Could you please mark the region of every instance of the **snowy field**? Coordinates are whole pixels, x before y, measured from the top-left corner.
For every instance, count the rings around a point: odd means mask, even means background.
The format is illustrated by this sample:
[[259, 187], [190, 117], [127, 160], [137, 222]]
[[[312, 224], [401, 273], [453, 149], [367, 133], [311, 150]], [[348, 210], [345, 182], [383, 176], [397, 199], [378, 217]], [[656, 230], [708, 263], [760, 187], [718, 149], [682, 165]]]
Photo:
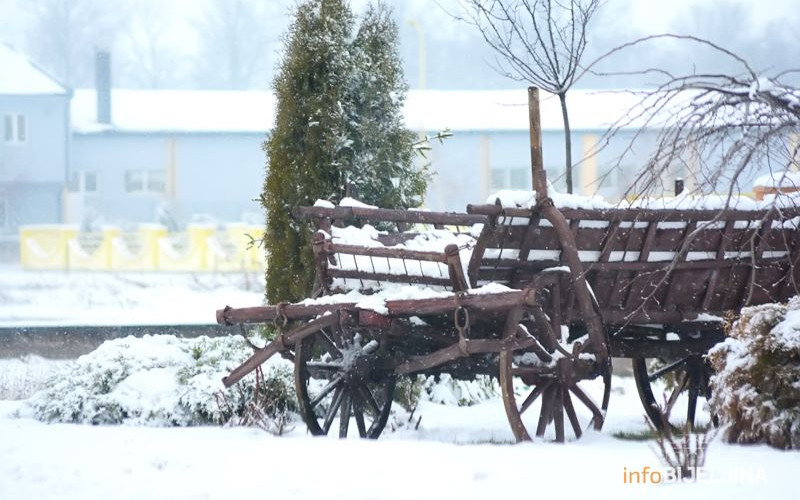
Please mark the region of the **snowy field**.
[[129, 273], [23, 271], [18, 266], [0, 265], [0, 326], [93, 325], [179, 324], [215, 324], [215, 310], [226, 306], [241, 307], [261, 304], [264, 294], [263, 275], [259, 273], [232, 273], [218, 274], [186, 273]]
[[[563, 445], [541, 442], [514, 445], [499, 397], [467, 408], [422, 402], [414, 415], [422, 418], [418, 430], [397, 418], [377, 442], [309, 437], [299, 421], [287, 435], [277, 437], [251, 428], [166, 428], [45, 424], [34, 420], [24, 400], [0, 401], [0, 499], [206, 499], [246, 497], [275, 498], [501, 498], [563, 495], [567, 498], [747, 498], [789, 498], [797, 490], [793, 475], [800, 469], [800, 453], [779, 451], [763, 446], [730, 446], [717, 440], [711, 444], [703, 479], [691, 484], [652, 484], [656, 476], [650, 474], [647, 484], [625, 484], [626, 474], [635, 471], [663, 471], [651, 442], [618, 439], [619, 432], [640, 433], [646, 429], [633, 379], [615, 376], [607, 422], [601, 433], [589, 432], [580, 440]], [[228, 304], [241, 307], [260, 303], [263, 292], [259, 276], [231, 275], [117, 275], [94, 273], [27, 273], [11, 268], [0, 269], [0, 324], [84, 324], [88, 307], [95, 324], [213, 322], [214, 310]], [[0, 383], [17, 388], [6, 392], [5, 400], [27, 397], [33, 385], [69, 362], [31, 358], [0, 361]]]

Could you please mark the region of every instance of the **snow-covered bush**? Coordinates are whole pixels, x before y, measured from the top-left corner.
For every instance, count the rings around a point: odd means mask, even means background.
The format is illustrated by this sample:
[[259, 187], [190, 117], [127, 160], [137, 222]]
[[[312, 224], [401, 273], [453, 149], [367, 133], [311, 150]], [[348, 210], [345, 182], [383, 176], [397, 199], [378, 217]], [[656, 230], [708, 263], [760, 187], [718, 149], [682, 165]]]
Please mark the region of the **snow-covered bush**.
[[[36, 417], [42, 421], [105, 424], [123, 423], [160, 426], [185, 426], [214, 423], [226, 423], [241, 416], [256, 394], [256, 376], [251, 374], [229, 389], [225, 390], [220, 379], [252, 354], [252, 350], [240, 336], [213, 338], [180, 339], [171, 335], [159, 335], [140, 338], [130, 337], [108, 341], [91, 353], [81, 357], [67, 369], [53, 376], [44, 388], [29, 400]], [[270, 402], [265, 411], [278, 414], [296, 409], [296, 401], [293, 386], [291, 363], [276, 356], [263, 365], [258, 390], [260, 400]]]
[[800, 296], [792, 298], [787, 304], [767, 304], [743, 309], [740, 318], [730, 327], [728, 338], [710, 351], [708, 356], [717, 373], [711, 379], [712, 389], [711, 408], [719, 417], [722, 424], [728, 424], [724, 437], [731, 442], [748, 443], [764, 442], [777, 448], [788, 449], [800, 449]]
[[437, 376], [421, 376], [405, 378], [401, 378], [398, 382], [395, 392], [394, 400], [407, 410], [413, 409], [419, 400], [428, 401], [435, 403], [453, 406], [470, 406], [497, 397], [499, 393], [499, 388], [495, 380], [487, 376], [476, 376], [474, 380], [464, 380], [454, 379], [451, 375], [444, 373]]

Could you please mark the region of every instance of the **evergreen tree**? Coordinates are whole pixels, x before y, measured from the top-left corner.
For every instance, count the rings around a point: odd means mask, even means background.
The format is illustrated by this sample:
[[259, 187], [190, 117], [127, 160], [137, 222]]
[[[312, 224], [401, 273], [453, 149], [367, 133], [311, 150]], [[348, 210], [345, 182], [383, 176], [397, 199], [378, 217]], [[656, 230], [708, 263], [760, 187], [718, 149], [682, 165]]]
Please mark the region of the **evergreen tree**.
[[391, 9], [382, 2], [369, 6], [355, 38], [352, 51], [356, 68], [356, 80], [350, 106], [354, 157], [348, 181], [352, 184], [359, 198], [367, 203], [383, 207], [413, 207], [421, 204], [427, 182], [427, 170], [413, 168], [413, 148], [416, 136], [403, 125], [402, 108], [408, 88], [404, 80], [398, 49], [398, 28], [392, 17]]
[[344, 0], [308, 0], [297, 5], [285, 44], [285, 51], [274, 85], [277, 102], [276, 123], [264, 147], [268, 157], [267, 173], [262, 199], [267, 215], [265, 245], [268, 256], [267, 299], [272, 304], [283, 300], [296, 301], [309, 296], [313, 282], [314, 267], [311, 249], [311, 229], [305, 222], [292, 220], [291, 209], [299, 205], [310, 205], [320, 198], [338, 202], [346, 195], [350, 183], [363, 201], [388, 207], [406, 207], [420, 205], [427, 174], [412, 167], [413, 135], [402, 127], [401, 109], [406, 89], [397, 55], [397, 30], [386, 7], [370, 8], [364, 21], [357, 30], [355, 17]]

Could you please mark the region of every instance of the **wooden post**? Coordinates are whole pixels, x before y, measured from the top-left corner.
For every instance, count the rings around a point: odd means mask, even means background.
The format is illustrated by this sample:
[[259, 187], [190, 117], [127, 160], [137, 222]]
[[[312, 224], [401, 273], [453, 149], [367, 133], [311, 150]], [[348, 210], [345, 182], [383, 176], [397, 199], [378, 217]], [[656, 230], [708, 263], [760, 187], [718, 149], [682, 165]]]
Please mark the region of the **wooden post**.
[[541, 125], [539, 102], [539, 89], [535, 87], [528, 87], [529, 116], [532, 182], [532, 186], [537, 194], [537, 201], [547, 198], [547, 188], [546, 173], [543, 166]]

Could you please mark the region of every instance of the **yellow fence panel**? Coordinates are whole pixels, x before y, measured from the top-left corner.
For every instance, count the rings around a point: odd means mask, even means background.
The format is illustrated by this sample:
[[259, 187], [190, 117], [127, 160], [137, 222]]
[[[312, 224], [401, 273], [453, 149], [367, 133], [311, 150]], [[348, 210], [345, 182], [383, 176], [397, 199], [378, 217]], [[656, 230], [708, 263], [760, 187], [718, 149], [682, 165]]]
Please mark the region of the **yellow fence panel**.
[[211, 225], [191, 224], [183, 233], [169, 233], [165, 226], [156, 224], [140, 224], [135, 232], [124, 232], [113, 226], [104, 227], [100, 233], [80, 233], [75, 225], [46, 225], [26, 226], [20, 227], [20, 251], [22, 268], [33, 270], [146, 271], [228, 272], [262, 271], [266, 268], [262, 249], [259, 244], [264, 232], [263, 227], [242, 223], [233, 223], [219, 227]]
[[103, 228], [101, 232], [97, 233], [88, 233], [80, 232], [67, 240], [68, 268], [76, 270], [90, 270], [95, 271], [108, 270], [112, 269], [112, 242], [120, 233], [120, 228], [110, 226]]
[[115, 270], [132, 271], [154, 271], [159, 269], [159, 242], [167, 236], [167, 227], [157, 224], [143, 224], [138, 227], [137, 232], [120, 234], [112, 243], [112, 261], [111, 268]]
[[208, 255], [209, 254], [208, 243], [209, 238], [215, 231], [215, 226], [194, 224], [187, 227], [186, 233], [170, 235], [159, 240], [158, 251], [158, 266], [159, 270], [178, 271], [211, 271]]
[[31, 225], [20, 227], [20, 256], [21, 264], [25, 269], [40, 270], [68, 269], [68, 262], [67, 241], [75, 236], [78, 232], [77, 226], [67, 225]]
[[218, 231], [209, 238], [209, 265], [212, 270], [219, 271], [264, 271], [264, 260], [259, 245], [264, 232], [262, 227], [245, 224], [227, 224], [224, 230]]

